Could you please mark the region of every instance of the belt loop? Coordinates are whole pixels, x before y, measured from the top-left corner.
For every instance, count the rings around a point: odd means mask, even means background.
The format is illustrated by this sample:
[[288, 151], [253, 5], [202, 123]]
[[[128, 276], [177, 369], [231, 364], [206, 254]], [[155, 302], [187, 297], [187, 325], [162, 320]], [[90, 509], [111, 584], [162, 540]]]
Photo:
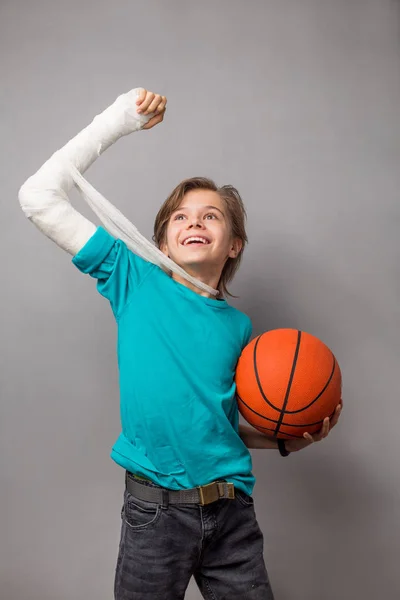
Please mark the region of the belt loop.
[[164, 508], [168, 508], [169, 504], [169, 491], [165, 489], [162, 489], [162, 503]]

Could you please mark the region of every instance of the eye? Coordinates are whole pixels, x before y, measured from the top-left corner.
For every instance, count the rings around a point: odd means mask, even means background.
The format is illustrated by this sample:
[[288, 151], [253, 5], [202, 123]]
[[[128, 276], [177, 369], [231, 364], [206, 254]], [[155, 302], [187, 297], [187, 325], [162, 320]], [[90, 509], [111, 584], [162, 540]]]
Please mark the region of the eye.
[[177, 214], [174, 218], [174, 220], [181, 220], [186, 217], [185, 216], [184, 214]]
[[218, 218], [216, 214], [212, 213], [207, 213], [209, 214], [205, 215], [205, 218], [210, 220], [215, 219], [217, 219]]

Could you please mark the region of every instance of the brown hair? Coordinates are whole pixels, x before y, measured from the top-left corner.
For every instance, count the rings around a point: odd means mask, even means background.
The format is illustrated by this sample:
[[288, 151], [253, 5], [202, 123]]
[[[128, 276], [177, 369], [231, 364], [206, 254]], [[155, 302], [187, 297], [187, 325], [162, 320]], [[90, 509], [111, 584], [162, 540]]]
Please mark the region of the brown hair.
[[159, 249], [165, 240], [168, 223], [172, 214], [180, 205], [186, 193], [192, 190], [203, 189], [217, 192], [225, 204], [231, 228], [232, 236], [241, 240], [242, 244], [242, 248], [235, 258], [228, 258], [223, 268], [217, 288], [221, 295], [228, 295], [234, 297], [227, 289], [227, 285], [233, 278], [240, 264], [245, 245], [248, 240], [245, 228], [246, 214], [245, 208], [243, 202], [237, 189], [230, 185], [218, 187], [211, 179], [200, 177], [196, 177], [187, 179], [178, 184], [163, 204], [158, 212], [154, 224], [154, 231], [153, 240]]

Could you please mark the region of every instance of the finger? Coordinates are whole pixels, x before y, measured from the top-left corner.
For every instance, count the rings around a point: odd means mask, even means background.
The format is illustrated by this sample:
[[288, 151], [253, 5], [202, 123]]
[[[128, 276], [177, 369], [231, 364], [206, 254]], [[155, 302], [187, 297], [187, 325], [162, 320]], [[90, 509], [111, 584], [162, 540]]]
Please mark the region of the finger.
[[158, 105], [157, 110], [158, 113], [162, 112], [166, 110], [167, 100], [168, 99], [164, 96], [159, 97], [161, 98], [160, 104]]
[[335, 417], [336, 415], [338, 419], [343, 409], [343, 406], [341, 402], [336, 408], [335, 413]]
[[157, 112], [161, 112], [159, 109], [160, 104], [162, 104], [161, 96], [156, 94], [153, 100], [148, 107], [146, 112], [147, 114]]
[[318, 432], [315, 433], [313, 437], [314, 441], [314, 442], [318, 442], [325, 438], [328, 435], [329, 431], [329, 417], [328, 417], [323, 420], [323, 421], [322, 425]]
[[330, 421], [329, 417], [326, 417], [323, 422], [321, 433], [321, 439], [324, 439], [328, 435], [330, 427]]
[[334, 413], [330, 420], [330, 428], [334, 427], [337, 423], [339, 419], [342, 409], [341, 405], [338, 405], [336, 408]]
[[310, 444], [314, 442], [314, 440], [313, 436], [312, 436], [307, 432], [306, 431], [303, 435], [303, 436]]
[[137, 102], [136, 100], [136, 105], [140, 105], [142, 103], [146, 96], [147, 90], [143, 88], [139, 88], [138, 93]]
[[150, 119], [147, 123], [142, 129], [149, 129], [153, 127], [162, 121], [164, 116], [163, 114], [161, 115], [156, 115]]
[[149, 92], [147, 91], [145, 98], [141, 104], [140, 107], [137, 112], [144, 113], [145, 113], [152, 102], [153, 102], [155, 95], [153, 92]]
[[155, 110], [156, 113], [161, 113], [165, 112], [166, 108], [166, 104], [163, 102], [161, 102]]

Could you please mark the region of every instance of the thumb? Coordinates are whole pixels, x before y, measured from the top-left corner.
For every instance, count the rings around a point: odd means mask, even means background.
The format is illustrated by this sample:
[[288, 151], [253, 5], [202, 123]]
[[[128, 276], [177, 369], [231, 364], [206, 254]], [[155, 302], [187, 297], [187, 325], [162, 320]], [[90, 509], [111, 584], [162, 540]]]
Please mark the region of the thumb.
[[144, 129], [149, 129], [153, 127], [157, 124], [162, 121], [162, 115], [157, 115], [155, 116], [147, 115], [151, 117], [150, 118], [146, 124], [146, 125], [141, 128]]

